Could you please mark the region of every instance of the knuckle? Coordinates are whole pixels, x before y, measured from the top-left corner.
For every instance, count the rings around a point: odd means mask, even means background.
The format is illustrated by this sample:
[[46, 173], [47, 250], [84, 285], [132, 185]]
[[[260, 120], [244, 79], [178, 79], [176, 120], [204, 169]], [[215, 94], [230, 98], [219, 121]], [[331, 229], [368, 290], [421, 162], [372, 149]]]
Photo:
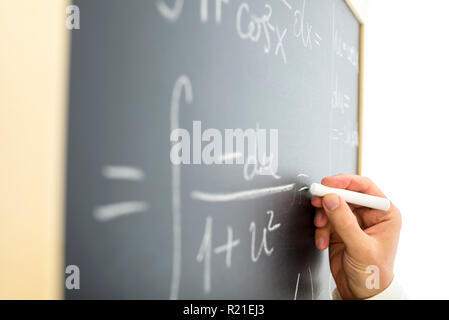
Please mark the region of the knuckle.
[[365, 182], [367, 185], [370, 185], [375, 184], [373, 182], [369, 177], [363, 176], [362, 178]]

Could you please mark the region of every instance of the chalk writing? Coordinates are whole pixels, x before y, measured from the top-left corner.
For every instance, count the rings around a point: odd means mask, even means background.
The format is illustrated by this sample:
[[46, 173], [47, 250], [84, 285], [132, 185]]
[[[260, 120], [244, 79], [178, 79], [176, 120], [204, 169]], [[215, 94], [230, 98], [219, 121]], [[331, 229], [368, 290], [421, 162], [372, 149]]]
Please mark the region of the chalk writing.
[[[172, 224], [173, 240], [173, 250], [172, 275], [170, 291], [170, 299], [174, 300], [178, 298], [181, 275], [181, 263], [182, 251], [181, 224], [181, 167], [172, 163], [171, 169], [172, 199], [172, 216], [173, 220]], [[186, 75], [182, 75], [177, 79], [173, 89], [170, 110], [170, 127], [172, 131], [179, 128], [179, 114], [181, 102], [181, 96], [184, 91], [185, 95], [185, 101], [188, 105], [193, 103], [193, 91], [191, 81]]]
[[343, 130], [337, 129], [333, 129], [331, 133], [331, 140], [336, 141], [340, 141], [344, 144], [353, 147], [358, 147], [359, 145], [359, 138], [358, 131], [354, 130], [346, 130], [346, 128], [341, 129]]
[[211, 263], [212, 241], [212, 225], [213, 221], [212, 217], [207, 217], [206, 220], [204, 235], [201, 244], [196, 260], [204, 263], [203, 270], [203, 287], [205, 293], [209, 293], [211, 289]]
[[264, 227], [262, 233], [262, 239], [258, 249], [256, 253], [256, 226], [255, 222], [251, 222], [249, 229], [251, 236], [251, 260], [257, 263], [263, 251], [268, 257], [274, 252], [274, 248], [268, 248], [267, 239], [267, 233], [272, 232], [280, 227], [282, 225], [278, 224], [272, 227], [272, 220], [274, 213], [273, 211], [268, 211], [267, 214], [270, 215], [270, 220], [267, 227]]
[[[229, 4], [229, 0], [215, 0], [215, 20], [217, 24], [220, 24], [222, 20], [222, 10], [223, 4]], [[208, 6], [209, 0], [201, 0], [200, 11], [201, 22], [204, 23], [208, 22], [208, 18], [209, 14]]]
[[228, 193], [215, 193], [196, 191], [191, 191], [191, 198], [197, 200], [207, 202], [223, 202], [240, 201], [251, 200], [265, 197], [276, 194], [290, 191], [294, 190], [296, 184], [290, 184], [277, 187], [266, 188], [250, 190]]
[[146, 202], [139, 202], [124, 202], [115, 204], [111, 204], [102, 206], [95, 208], [93, 214], [95, 219], [101, 222], [106, 222], [126, 215], [130, 215], [136, 213], [144, 212], [148, 210], [149, 206]]
[[237, 246], [240, 244], [240, 239], [238, 239], [234, 240], [233, 235], [233, 231], [232, 227], [228, 226], [227, 231], [228, 238], [227, 239], [227, 243], [214, 249], [214, 253], [216, 254], [220, 254], [224, 252], [226, 253], [226, 267], [229, 268], [232, 266], [232, 250]]
[[340, 86], [339, 79], [337, 75], [334, 83], [334, 87], [332, 95], [332, 102], [331, 107], [332, 109], [336, 109], [338, 110], [343, 114], [348, 110], [350, 109], [350, 105], [351, 101], [349, 95], [345, 94]]
[[311, 49], [315, 48], [313, 44], [320, 46], [322, 39], [321, 35], [313, 30], [313, 26], [306, 20], [306, 0], [303, 0], [301, 8], [294, 11], [294, 18], [295, 16], [293, 27], [293, 31], [296, 38], [299, 39], [302, 44], [305, 48]]
[[240, 244], [240, 239], [234, 239], [232, 227], [228, 226], [227, 231], [227, 241], [224, 245], [216, 247], [217, 248], [213, 249], [213, 218], [209, 216], [206, 219], [204, 234], [202, 240], [198, 253], [196, 257], [197, 262], [203, 263], [203, 287], [205, 294], [210, 293], [211, 289], [211, 277], [212, 271], [211, 266], [212, 256], [212, 252], [218, 255], [222, 253], [226, 253], [226, 267], [229, 268], [232, 266], [232, 250]]
[[170, 22], [175, 22], [179, 17], [182, 11], [184, 3], [184, 0], [176, 0], [174, 6], [170, 7], [166, 4], [164, 0], [159, 0], [155, 3], [161, 15], [165, 18]]
[[[275, 55], [281, 54], [284, 63], [287, 63], [287, 60], [284, 48], [284, 41], [287, 33], [285, 29], [279, 29], [279, 27], [272, 24], [271, 19], [273, 11], [271, 6], [267, 4], [265, 5], [266, 13], [260, 16], [251, 13], [250, 6], [246, 3], [242, 3], [237, 11], [236, 24], [237, 33], [242, 40], [249, 40], [256, 43], [263, 37], [264, 39], [264, 53], [269, 54], [272, 49], [272, 36], [273, 34], [277, 36], [277, 42], [275, 50]], [[246, 18], [246, 24], [242, 23], [244, 18]], [[246, 28], [243, 27], [246, 25]]]

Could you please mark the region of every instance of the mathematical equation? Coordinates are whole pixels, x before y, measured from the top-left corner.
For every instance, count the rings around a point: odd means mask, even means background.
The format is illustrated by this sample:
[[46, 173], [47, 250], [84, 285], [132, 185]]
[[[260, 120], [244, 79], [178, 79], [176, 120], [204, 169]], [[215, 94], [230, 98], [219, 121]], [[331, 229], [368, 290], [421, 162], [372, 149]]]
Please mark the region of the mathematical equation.
[[[267, 54], [273, 54], [280, 57], [286, 65], [288, 61], [288, 57], [284, 45], [288, 37], [299, 43], [305, 48], [311, 50], [320, 47], [323, 39], [319, 32], [315, 30], [308, 17], [307, 12], [307, 0], [300, 1], [300, 5], [297, 8], [286, 0], [281, 0], [284, 8], [290, 12], [291, 21], [284, 26], [274, 23], [272, 18], [275, 13], [271, 5], [266, 3], [263, 11], [253, 9], [248, 3], [242, 2], [233, 16], [235, 17], [235, 24], [236, 32], [240, 39], [251, 42], [263, 44], [263, 51]], [[224, 15], [225, 5], [229, 4], [231, 0], [200, 0], [199, 16], [201, 23], [209, 23], [209, 2], [215, 2], [215, 24], [221, 24]], [[176, 22], [182, 14], [185, 4], [184, 0], [176, 0], [172, 7], [168, 6], [164, 0], [159, 0], [155, 3], [161, 15], [168, 21], [172, 23]], [[194, 2], [189, 0], [189, 6]]]
[[[204, 235], [196, 259], [198, 262], [203, 263], [203, 286], [205, 294], [211, 292], [211, 273], [212, 275], [211, 262], [214, 255], [225, 254], [225, 262], [226, 268], [232, 268], [232, 253], [235, 248], [239, 246], [240, 242], [239, 238], [234, 238], [233, 228], [230, 226], [227, 227], [227, 242], [222, 245], [215, 246], [213, 240], [213, 218], [209, 215], [206, 219]], [[275, 231], [281, 227], [281, 223], [273, 224], [274, 215], [274, 211], [267, 211], [267, 213], [270, 217], [268, 225], [263, 227], [261, 240], [257, 242], [257, 227], [255, 222], [251, 222], [249, 226], [249, 231], [251, 235], [251, 251], [250, 253], [251, 259], [254, 263], [258, 261], [262, 254], [269, 256], [274, 252], [274, 248], [268, 245], [267, 234]]]
[[[358, 68], [359, 53], [355, 46], [348, 44], [343, 35], [333, 23], [332, 39], [326, 39], [312, 23], [309, 11], [310, 0], [295, 1], [279, 0], [290, 19], [283, 20], [283, 25], [276, 23], [274, 17], [277, 13], [269, 3], [264, 4], [263, 9], [256, 9], [246, 2], [239, 2], [236, 11], [231, 13], [226, 11], [233, 0], [202, 0], [192, 1], [176, 0], [169, 5], [166, 0], [156, 0], [155, 4], [158, 11], [167, 23], [176, 23], [181, 17], [186, 6], [199, 3], [199, 20], [201, 24], [214, 23], [219, 26], [225, 18], [234, 19], [235, 33], [243, 43], [258, 45], [266, 55], [271, 55], [286, 65], [296, 53], [287, 51], [286, 41], [293, 41], [300, 45], [301, 50], [312, 52], [316, 50], [324, 50], [324, 41], [329, 41], [331, 45], [334, 65], [340, 59]], [[271, 257], [276, 249], [269, 241], [269, 235], [281, 232], [283, 225], [277, 222], [275, 210], [267, 210], [268, 222], [264, 225], [258, 225], [252, 220], [247, 227], [248, 233], [236, 234], [233, 225], [215, 226], [213, 216], [209, 215], [204, 219], [204, 229], [195, 259], [203, 268], [203, 290], [206, 295], [212, 291], [213, 263], [214, 259], [222, 259], [225, 267], [231, 270], [233, 253], [243, 250], [242, 242], [249, 241], [251, 249], [246, 253], [251, 263], [257, 263], [262, 256]], [[181, 281], [182, 250], [181, 191], [181, 165], [171, 164], [171, 187], [172, 194], [171, 205], [173, 220], [173, 259], [170, 298], [176, 300], [179, 296], [179, 289]], [[233, 201], [252, 200], [287, 192], [298, 192], [296, 183], [254, 190], [246, 190], [229, 193], [215, 193], [192, 190], [189, 195], [191, 200], [218, 204]], [[181, 107], [188, 107], [194, 104], [194, 87], [189, 76], [181, 73], [176, 80], [172, 92], [170, 104], [170, 128], [173, 132], [180, 129], [179, 119]], [[96, 221], [103, 223], [134, 214], [148, 212], [152, 208], [148, 201], [134, 200], [96, 206], [93, 211], [93, 216]], [[334, 66], [331, 76], [332, 90], [328, 94], [330, 111], [342, 116], [348, 114], [357, 106], [357, 102], [349, 93], [352, 89], [344, 87], [341, 77]], [[266, 173], [277, 181], [281, 178], [273, 168], [278, 166], [276, 161], [270, 156], [260, 161], [253, 159], [243, 161], [243, 179], [248, 182]], [[123, 165], [109, 165], [102, 168], [103, 179], [139, 183], [145, 180], [145, 174], [142, 169]], [[339, 141], [350, 147], [358, 147], [359, 141], [358, 132], [348, 125], [337, 129], [330, 129], [329, 136], [330, 141]], [[222, 153], [217, 161], [224, 163], [230, 160], [243, 158], [243, 153]], [[219, 228], [228, 235], [224, 243], [217, 243], [213, 232]], [[297, 298], [301, 273], [297, 274], [294, 298]], [[313, 299], [314, 293], [312, 271], [309, 266], [308, 271]], [[212, 3], [216, 12], [211, 15]]]

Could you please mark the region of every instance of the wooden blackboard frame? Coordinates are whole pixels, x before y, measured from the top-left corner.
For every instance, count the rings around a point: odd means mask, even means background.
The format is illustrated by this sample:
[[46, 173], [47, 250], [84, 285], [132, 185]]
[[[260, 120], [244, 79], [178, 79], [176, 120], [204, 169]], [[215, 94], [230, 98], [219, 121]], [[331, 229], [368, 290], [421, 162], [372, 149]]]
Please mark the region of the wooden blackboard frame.
[[359, 144], [358, 149], [357, 174], [362, 176], [362, 162], [363, 140], [363, 116], [364, 94], [364, 79], [365, 47], [365, 24], [363, 20], [351, 0], [344, 0], [347, 5], [360, 25], [360, 36], [359, 59], [359, 96], [358, 119], [358, 139]]

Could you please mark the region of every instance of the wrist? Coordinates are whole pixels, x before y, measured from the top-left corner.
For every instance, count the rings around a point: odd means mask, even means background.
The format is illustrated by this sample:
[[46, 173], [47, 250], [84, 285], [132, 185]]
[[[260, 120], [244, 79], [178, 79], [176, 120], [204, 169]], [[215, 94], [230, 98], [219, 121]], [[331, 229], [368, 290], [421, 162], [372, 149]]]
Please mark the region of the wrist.
[[370, 298], [366, 299], [367, 300], [404, 300], [408, 299], [403, 289], [398, 282], [394, 279], [393, 279], [389, 286], [384, 290], [378, 294]]
[[[380, 291], [379, 291], [373, 296], [367, 298], [361, 299], [359, 300], [368, 300], [366, 301], [373, 300], [404, 300], [408, 299], [403, 289], [394, 277], [391, 282], [384, 290]], [[332, 299], [335, 300], [344, 300], [341, 295], [337, 288], [336, 287], [332, 293]]]
[[394, 280], [394, 276], [392, 272], [382, 272], [378, 273], [378, 269], [373, 271], [368, 269], [367, 270], [368, 275], [365, 282], [366, 291], [365, 291], [363, 296], [359, 298], [362, 300], [368, 300], [380, 294], [389, 288], [392, 284]]

